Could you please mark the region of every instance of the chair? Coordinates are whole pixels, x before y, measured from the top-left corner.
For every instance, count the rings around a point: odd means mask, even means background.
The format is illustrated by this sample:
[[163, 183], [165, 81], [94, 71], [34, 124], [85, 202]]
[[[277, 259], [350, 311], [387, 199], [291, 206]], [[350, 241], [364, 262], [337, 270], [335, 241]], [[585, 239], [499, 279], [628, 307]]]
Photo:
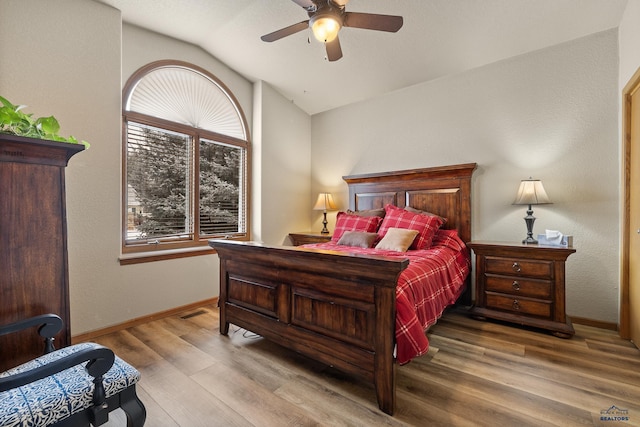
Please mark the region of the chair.
[[113, 353], [109, 348], [93, 343], [82, 343], [55, 350], [53, 344], [53, 337], [62, 329], [63, 321], [58, 315], [46, 314], [0, 327], [0, 336], [37, 326], [39, 335], [44, 339], [45, 346], [44, 355], [16, 367], [0, 373], [0, 426], [5, 427], [31, 426], [36, 427], [53, 426], [57, 427], [100, 426], [109, 420], [109, 412], [121, 407], [127, 416], [127, 427], [142, 427], [146, 418], [146, 410], [136, 393], [136, 384], [140, 378], [140, 373]]

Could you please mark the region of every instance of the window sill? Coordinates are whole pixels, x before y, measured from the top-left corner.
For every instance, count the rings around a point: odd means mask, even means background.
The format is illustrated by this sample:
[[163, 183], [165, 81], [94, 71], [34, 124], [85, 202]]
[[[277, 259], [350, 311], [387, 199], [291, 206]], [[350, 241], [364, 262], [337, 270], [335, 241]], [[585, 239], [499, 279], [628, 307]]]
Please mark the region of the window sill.
[[200, 247], [194, 247], [178, 249], [172, 249], [160, 251], [148, 252], [142, 252], [126, 254], [121, 255], [118, 259], [120, 265], [128, 265], [167, 260], [205, 255], [211, 255], [217, 253], [211, 247], [205, 246]]

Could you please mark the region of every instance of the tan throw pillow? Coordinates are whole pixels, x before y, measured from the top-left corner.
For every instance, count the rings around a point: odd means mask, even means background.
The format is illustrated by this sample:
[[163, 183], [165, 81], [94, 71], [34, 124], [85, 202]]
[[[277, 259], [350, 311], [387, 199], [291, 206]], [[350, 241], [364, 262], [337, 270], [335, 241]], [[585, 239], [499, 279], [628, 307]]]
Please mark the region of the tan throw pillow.
[[381, 241], [376, 245], [376, 249], [390, 250], [400, 252], [406, 252], [411, 245], [415, 238], [420, 233], [416, 230], [405, 229], [397, 228], [389, 228]]
[[353, 231], [345, 231], [337, 243], [339, 245], [351, 246], [365, 248], [371, 248], [378, 237], [377, 233]]

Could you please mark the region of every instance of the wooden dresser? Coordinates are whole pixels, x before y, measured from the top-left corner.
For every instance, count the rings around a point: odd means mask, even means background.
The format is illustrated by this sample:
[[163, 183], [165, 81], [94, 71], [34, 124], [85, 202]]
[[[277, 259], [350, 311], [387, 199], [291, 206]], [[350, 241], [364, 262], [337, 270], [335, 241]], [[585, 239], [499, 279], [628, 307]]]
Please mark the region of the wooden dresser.
[[330, 234], [322, 234], [319, 232], [301, 232], [289, 233], [289, 237], [291, 240], [294, 246], [297, 246], [305, 244], [317, 243], [321, 243], [330, 242], [332, 235]]
[[[67, 239], [65, 196], [65, 168], [70, 157], [84, 149], [84, 145], [64, 143], [0, 134], [0, 238], [0, 324], [5, 324], [36, 315], [48, 313], [58, 314], [65, 323], [65, 327], [55, 340], [56, 349], [70, 344]], [[41, 338], [33, 331], [29, 330], [0, 337], [0, 371], [42, 354], [44, 346]]]
[[475, 285], [476, 297], [474, 306], [470, 310], [473, 317], [480, 319], [491, 318], [549, 330], [558, 337], [569, 338], [576, 333], [565, 311], [565, 262], [572, 253], [577, 252], [573, 248], [480, 241], [467, 243], [476, 255]]

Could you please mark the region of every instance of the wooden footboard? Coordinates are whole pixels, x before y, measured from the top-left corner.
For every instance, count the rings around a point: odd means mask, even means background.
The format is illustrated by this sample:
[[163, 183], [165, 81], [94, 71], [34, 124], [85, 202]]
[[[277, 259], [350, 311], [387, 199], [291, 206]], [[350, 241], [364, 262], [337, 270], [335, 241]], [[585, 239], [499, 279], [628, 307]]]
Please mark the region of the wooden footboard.
[[374, 383], [380, 409], [392, 415], [395, 405], [395, 369], [393, 353], [395, 337], [395, 293], [398, 276], [408, 265], [410, 261], [372, 256], [357, 256], [334, 252], [300, 248], [267, 246], [251, 242], [212, 240], [210, 244], [218, 253], [220, 260], [220, 332], [226, 335], [232, 323], [321, 362]]
[[[396, 287], [398, 276], [409, 264], [409, 260], [356, 255], [300, 248], [267, 246], [251, 242], [212, 240], [210, 244], [220, 256], [220, 331], [227, 335], [230, 322], [317, 360], [374, 383], [379, 406], [385, 413], [392, 414], [395, 406], [395, 368], [393, 352], [395, 343]], [[471, 240], [471, 176], [476, 167], [475, 163], [464, 164], [342, 177], [349, 186], [349, 207], [353, 210], [384, 208], [386, 204], [423, 210], [448, 218], [443, 228], [456, 229], [463, 242]], [[461, 298], [464, 305], [471, 304], [470, 292]]]

